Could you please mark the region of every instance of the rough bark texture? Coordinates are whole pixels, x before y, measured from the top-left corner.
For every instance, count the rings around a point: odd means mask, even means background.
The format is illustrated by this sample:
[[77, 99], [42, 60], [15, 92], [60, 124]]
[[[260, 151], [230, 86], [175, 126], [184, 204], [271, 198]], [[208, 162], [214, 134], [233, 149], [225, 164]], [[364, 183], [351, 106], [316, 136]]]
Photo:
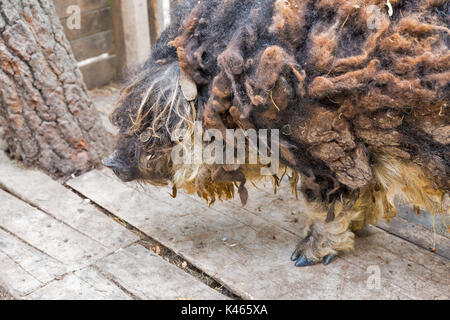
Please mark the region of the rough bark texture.
[[12, 157], [23, 161], [26, 166], [37, 166], [58, 177], [84, 171], [96, 165], [102, 156], [107, 153], [108, 137], [90, 100], [80, 72], [53, 5], [52, 1], [22, 0], [1, 0], [0, 6], [0, 125], [4, 126], [6, 143]]

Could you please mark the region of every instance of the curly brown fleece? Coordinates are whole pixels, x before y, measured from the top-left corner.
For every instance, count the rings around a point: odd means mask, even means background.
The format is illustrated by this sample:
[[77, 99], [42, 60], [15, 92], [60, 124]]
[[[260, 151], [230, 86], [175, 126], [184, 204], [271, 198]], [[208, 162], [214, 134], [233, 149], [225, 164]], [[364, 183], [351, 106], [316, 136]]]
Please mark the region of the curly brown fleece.
[[[354, 190], [366, 185], [374, 179], [370, 164], [372, 150], [387, 153], [400, 158], [416, 162], [425, 167], [440, 187], [448, 191], [450, 187], [450, 127], [448, 103], [449, 95], [450, 63], [448, 17], [449, 5], [448, 1], [390, 1], [394, 15], [389, 16], [385, 0], [350, 1], [346, 0], [322, 1], [199, 1], [184, 21], [180, 33], [172, 43], [177, 49], [180, 66], [200, 86], [206, 86], [207, 100], [204, 115], [205, 127], [224, 130], [231, 123], [246, 128], [292, 128], [284, 138], [283, 159], [290, 166], [313, 176], [322, 189], [326, 190], [333, 186], [328, 176], [334, 176], [342, 186]], [[372, 4], [380, 8], [380, 16], [370, 17], [376, 11], [368, 9]], [[370, 29], [370, 23], [378, 23], [377, 28]]]

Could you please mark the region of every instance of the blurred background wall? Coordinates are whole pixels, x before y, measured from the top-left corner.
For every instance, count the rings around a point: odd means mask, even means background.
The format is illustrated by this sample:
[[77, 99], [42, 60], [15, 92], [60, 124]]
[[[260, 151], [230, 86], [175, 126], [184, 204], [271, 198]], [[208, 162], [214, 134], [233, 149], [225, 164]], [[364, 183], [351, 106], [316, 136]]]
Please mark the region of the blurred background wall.
[[[150, 54], [150, 49], [161, 33], [170, 22], [170, 12], [176, 5], [178, 0], [54, 0], [54, 4], [67, 36], [84, 77], [88, 89], [99, 87], [122, 78], [127, 69], [131, 69], [140, 63]], [[80, 20], [79, 27], [74, 27], [74, 19], [78, 18], [78, 13]]]

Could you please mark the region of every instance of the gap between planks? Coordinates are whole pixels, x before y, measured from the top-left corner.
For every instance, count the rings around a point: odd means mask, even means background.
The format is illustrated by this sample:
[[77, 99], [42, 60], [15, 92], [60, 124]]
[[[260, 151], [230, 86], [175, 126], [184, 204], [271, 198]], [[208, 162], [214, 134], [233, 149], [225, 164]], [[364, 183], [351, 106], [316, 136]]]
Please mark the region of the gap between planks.
[[[5, 195], [9, 195], [10, 200], [15, 199], [16, 203], [20, 203], [31, 208], [28, 210], [35, 210], [62, 225], [84, 236], [92, 241], [94, 241], [100, 246], [104, 247], [104, 245], [91, 237], [81, 232], [65, 221], [60, 219], [51, 213], [53, 207], [49, 212], [47, 207], [39, 204], [39, 201], [29, 199], [25, 196], [20, 195], [15, 188], [18, 189], [17, 185], [13, 185], [11, 189], [4, 183], [0, 182], [0, 189]], [[39, 281], [39, 285], [31, 291], [34, 292], [41, 289], [55, 281], [58, 281], [75, 272], [78, 272], [86, 268], [92, 267], [92, 265], [110, 256], [115, 254], [118, 250], [110, 250], [110, 252], [105, 255], [100, 255], [97, 259], [92, 261], [89, 265], [78, 268], [68, 267], [66, 272], [61, 272], [51, 279], [44, 282]], [[53, 260], [58, 261], [61, 265], [65, 265], [65, 263], [51, 256], [47, 253], [8, 230], [0, 226], [0, 229], [8, 234], [27, 247]], [[153, 241], [152, 239], [142, 236], [136, 235], [135, 241], [130, 241], [119, 249], [125, 249], [136, 244], [140, 245], [147, 251], [152, 252], [142, 244], [142, 240], [149, 241]], [[35, 172], [31, 175], [36, 179], [36, 175], [47, 180], [55, 185], [59, 185], [63, 189], [83, 201], [83, 198], [54, 181], [49, 177], [39, 172]], [[200, 283], [207, 284], [206, 281], [200, 281], [200, 279], [196, 278], [184, 268], [179, 268], [177, 264], [172, 263], [174, 267], [178, 267], [186, 277], [194, 279]], [[226, 294], [226, 292], [218, 290], [214, 290], [216, 292], [233, 299], [238, 299], [241, 298], [230, 293]], [[11, 166], [10, 170], [18, 170], [23, 174], [22, 177], [26, 176], [25, 172], [29, 173], [32, 171], [15, 168]], [[217, 283], [209, 284], [212, 290], [217, 289]], [[105, 214], [105, 210], [99, 210], [102, 216]], [[119, 221], [118, 220], [110, 222], [115, 225]], [[3, 164], [8, 164], [3, 156]], [[104, 218], [109, 220], [109, 218], [113, 216], [110, 213], [110, 216]], [[169, 264], [171, 262], [164, 259], [165, 263]], [[30, 295], [31, 292], [25, 294], [25, 296]], [[94, 204], [91, 203], [88, 205], [92, 206]], [[7, 179], [6, 184], [9, 184]], [[29, 187], [29, 182], [26, 186]], [[122, 229], [125, 226], [121, 225]]]
[[[165, 189], [151, 188], [151, 194], [138, 192], [133, 187], [115, 182], [107, 173], [95, 171], [69, 181], [70, 185], [105, 208], [131, 223], [144, 232], [173, 250], [200, 269], [212, 274], [220, 282], [232, 287], [233, 291], [247, 298], [257, 297], [262, 298], [268, 298], [259, 292], [255, 286], [240, 287], [236, 282], [240, 275], [245, 276], [250, 270], [246, 271], [232, 268], [233, 276], [225, 274], [215, 261], [209, 261], [194, 251], [188, 249], [182, 244], [170, 240], [171, 232], [160, 228], [170, 228], [170, 221], [180, 224], [187, 221], [189, 226], [194, 219], [201, 224], [205, 218], [212, 219], [209, 215], [214, 216], [217, 220], [206, 225], [207, 228], [215, 228], [215, 224], [221, 225], [220, 221], [232, 218], [235, 223], [229, 221], [235, 228], [242, 229], [238, 225], [243, 223], [245, 228], [252, 227], [252, 233], [264, 230], [268, 232], [275, 232], [283, 240], [287, 240], [284, 228], [277, 226], [267, 226], [267, 221], [262, 222], [258, 215], [242, 215], [242, 211], [233, 209], [223, 205], [212, 209], [201, 206], [190, 197], [182, 195], [183, 203], [170, 199]], [[404, 241], [375, 228], [370, 228], [369, 240], [365, 239], [359, 239], [357, 247], [361, 247], [357, 254], [345, 255], [333, 265], [323, 269], [319, 266], [301, 270], [293, 268], [282, 267], [286, 272], [300, 279], [306, 278], [318, 272], [326, 278], [327, 272], [330, 279], [339, 275], [352, 282], [353, 274], [361, 274], [364, 278], [365, 268], [371, 262], [380, 263], [386, 272], [385, 280], [391, 287], [387, 292], [375, 294], [359, 288], [360, 294], [381, 298], [400, 296], [411, 298], [417, 296], [433, 298], [442, 294], [448, 294], [448, 288], [443, 291], [437, 288], [445, 286], [446, 281], [447, 264], [429, 253]], [[361, 284], [361, 278], [353, 283], [348, 282], [341, 285], [341, 291], [346, 291], [347, 296], [354, 297], [357, 292], [348, 287], [357, 286]], [[319, 292], [321, 286], [334, 285], [318, 282], [317, 286], [307, 283], [310, 287], [312, 297], [331, 297]], [[258, 268], [265, 275], [271, 264], [266, 261], [264, 267], [258, 266], [259, 261], [250, 261], [251, 265], [256, 264], [253, 274], [258, 274]], [[145, 214], [137, 214], [144, 208], [152, 208], [146, 216], [154, 221], [146, 227], [144, 221]], [[265, 286], [276, 286], [277, 282], [290, 282], [286, 279], [280, 280], [274, 279], [273, 283], [264, 279]], [[279, 294], [288, 298], [299, 297], [305, 298], [305, 294], [283, 294]], [[185, 212], [183, 216], [183, 206], [192, 207], [188, 214], [192, 216], [188, 221]], [[159, 212], [164, 212], [167, 216], [166, 220], [158, 216]], [[233, 259], [233, 253], [228, 250], [226, 258]], [[329, 290], [328, 294], [334, 297], [337, 293]], [[126, 199], [120, 200], [122, 190]], [[119, 193], [112, 197], [115, 189]], [[100, 185], [107, 191], [98, 189]], [[406, 266], [407, 261], [411, 261], [411, 265]], [[438, 285], [439, 278], [444, 282]], [[247, 291], [254, 287], [251, 294]], [[219, 218], [218, 213], [226, 218]], [[278, 260], [274, 257], [272, 264]], [[394, 245], [394, 249], [386, 248]], [[108, 194], [101, 195], [102, 191]], [[208, 213], [198, 212], [204, 210]], [[407, 276], [412, 272], [412, 277]], [[127, 208], [128, 213], [124, 215]], [[142, 199], [137, 202], [137, 198]], [[214, 255], [214, 251], [209, 254]]]
[[[88, 200], [90, 204], [102, 212], [116, 222], [136, 234], [141, 239], [137, 243], [141, 244], [142, 246], [160, 256], [166, 261], [182, 270], [191, 276], [195, 277], [199, 281], [203, 283], [218, 292], [234, 300], [242, 300], [243, 298], [236, 294], [224, 284], [217, 281], [214, 277], [207, 274], [193, 265], [188, 261], [168, 247], [161, 243], [113, 213], [94, 201], [84, 196], [84, 195], [68, 185], [64, 184], [65, 187], [82, 198]], [[148, 245], [153, 246], [159, 246], [160, 250], [160, 254], [153, 248], [148, 248]], [[206, 275], [206, 278], [199, 278], [199, 275]], [[183, 262], [187, 263], [185, 267], [181, 265]]]
[[[253, 226], [252, 221], [252, 219], [249, 220], [251, 221], [247, 223], [243, 222], [242, 218], [240, 219], [238, 219], [235, 217], [232, 218], [236, 220], [236, 222], [245, 223], [248, 227], [252, 227]], [[229, 207], [225, 206], [218, 206], [217, 207], [213, 209], [211, 209], [217, 212], [221, 212], [220, 210], [229, 210]], [[159, 191], [159, 192], [154, 191], [156, 192], [156, 198], [160, 198], [161, 194], [165, 193], [165, 190]], [[195, 200], [190, 197], [186, 196], [183, 196], [184, 199], [191, 199], [188, 201], [195, 201], [199, 204], [200, 203], [196, 198]], [[223, 215], [224, 214], [228, 216], [234, 216], [228, 212], [222, 212]], [[259, 215], [258, 215], [253, 212], [252, 212], [254, 216], [259, 218]], [[127, 185], [126, 187], [135, 190], [136, 193], [137, 191], [130, 186]], [[285, 228], [278, 226], [277, 227], [284, 230], [285, 230]], [[179, 255], [182, 256], [183, 258], [183, 255]]]
[[[79, 221], [67, 223], [65, 215], [61, 218], [55, 216], [52, 212], [69, 209], [59, 206], [55, 207], [39, 200], [39, 192], [36, 193], [34, 188], [38, 185], [49, 187], [55, 195], [59, 194], [66, 197], [72, 195], [77, 198], [82, 202], [87, 199], [74, 190], [67, 186], [63, 186], [42, 173], [38, 171], [22, 170], [9, 165], [9, 172], [5, 171], [5, 167], [0, 168], [0, 173], [9, 174], [11, 178], [0, 177], [0, 188], [13, 199], [38, 211], [77, 233], [80, 233], [87, 238], [95, 242], [100, 246], [104, 247], [104, 244], [91, 237], [90, 235], [80, 231], [80, 225]], [[227, 290], [217, 282], [209, 278], [196, 277], [196, 273], [203, 277], [203, 272], [189, 264], [184, 267], [180, 266], [181, 262], [176, 260], [184, 260], [168, 248], [158, 244], [171, 258], [164, 259], [166, 263], [169, 263], [180, 269], [190, 277], [194, 277], [198, 281], [208, 286], [217, 292], [231, 299], [242, 299], [240, 297]], [[115, 253], [119, 249], [128, 247], [138, 243], [151, 253], [151, 250], [144, 245], [155, 241], [130, 225], [119, 219], [92, 202], [86, 203], [107, 219], [113, 218], [110, 223], [119, 225], [136, 235], [134, 241], [129, 241], [123, 246], [113, 248], [106, 256], [102, 255], [94, 263]], [[63, 265], [65, 263], [53, 257], [10, 231], [5, 229], [5, 231], [12, 236], [25, 245], [48, 257], [53, 260], [58, 261]], [[80, 268], [70, 268], [69, 272], [57, 274], [57, 278], [62, 278], [74, 272], [82, 270], [85, 267]], [[24, 189], [17, 183], [17, 179], [13, 179], [19, 174], [21, 175], [21, 184], [28, 186]], [[46, 286], [53, 281], [44, 281], [36, 290]], [[9, 164], [3, 153], [3, 158], [0, 154], [0, 161], [4, 164]], [[31, 183], [30, 179], [35, 180], [35, 182]], [[37, 179], [41, 183], [36, 183]], [[59, 189], [54, 187], [59, 186]]]

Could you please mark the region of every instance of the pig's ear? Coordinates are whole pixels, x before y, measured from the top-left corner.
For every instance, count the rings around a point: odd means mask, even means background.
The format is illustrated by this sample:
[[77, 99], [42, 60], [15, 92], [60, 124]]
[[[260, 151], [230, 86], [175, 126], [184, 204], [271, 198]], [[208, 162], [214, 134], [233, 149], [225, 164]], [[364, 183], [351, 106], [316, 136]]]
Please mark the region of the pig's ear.
[[179, 82], [181, 89], [182, 93], [186, 100], [190, 102], [193, 101], [197, 98], [198, 92], [196, 84], [189, 75], [180, 68], [180, 75]]

